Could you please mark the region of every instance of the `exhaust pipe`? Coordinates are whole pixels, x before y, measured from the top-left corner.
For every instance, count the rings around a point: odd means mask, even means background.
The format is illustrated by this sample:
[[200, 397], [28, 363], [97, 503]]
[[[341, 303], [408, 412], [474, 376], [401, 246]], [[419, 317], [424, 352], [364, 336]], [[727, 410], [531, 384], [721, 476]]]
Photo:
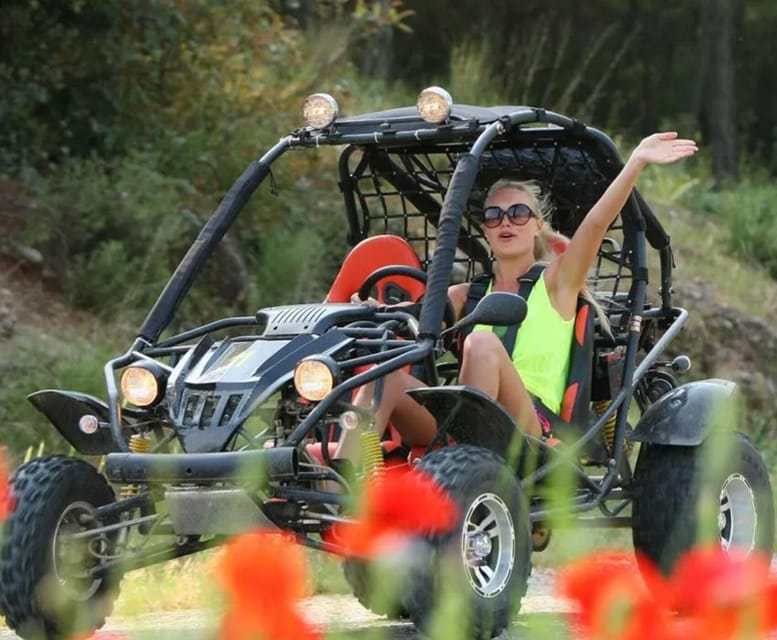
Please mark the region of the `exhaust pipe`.
[[298, 452], [292, 446], [266, 449], [231, 452], [173, 454], [139, 453], [111, 453], [106, 456], [105, 473], [108, 479], [116, 483], [177, 482], [194, 482], [207, 483], [221, 481], [250, 482], [257, 480], [264, 483], [276, 480], [292, 480], [298, 478], [299, 468]]

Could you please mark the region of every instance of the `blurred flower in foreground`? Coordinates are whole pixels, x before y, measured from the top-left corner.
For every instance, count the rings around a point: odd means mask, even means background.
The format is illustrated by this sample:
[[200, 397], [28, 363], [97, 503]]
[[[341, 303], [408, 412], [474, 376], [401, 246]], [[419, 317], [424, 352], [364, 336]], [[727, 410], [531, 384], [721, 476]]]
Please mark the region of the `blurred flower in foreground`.
[[777, 628], [777, 584], [774, 579], [770, 579], [770, 558], [758, 553], [749, 556], [731, 551], [727, 554], [719, 547], [695, 549], [680, 560], [671, 583], [670, 598], [667, 605], [678, 613], [678, 634], [682, 633], [686, 638], [693, 637], [715, 639], [742, 638], [764, 638], [771, 631]]
[[641, 568], [639, 572], [630, 553], [601, 553], [584, 558], [564, 569], [559, 576], [559, 592], [576, 603], [580, 609], [572, 616], [579, 637], [591, 640], [635, 640], [643, 638], [654, 640], [681, 640], [701, 637], [707, 640], [725, 640], [737, 638], [763, 638], [777, 627], [777, 584], [769, 578], [769, 559], [763, 556], [727, 553], [718, 546], [694, 549], [680, 559], [672, 576], [665, 579], [645, 558], [638, 559]]
[[[583, 558], [563, 569], [559, 576], [559, 590], [561, 595], [575, 602], [579, 608], [571, 618], [579, 627], [580, 636], [593, 640], [635, 640], [643, 638], [659, 639], [663, 637], [660, 632], [668, 626], [670, 614], [648, 595], [631, 554], [613, 552], [596, 554]], [[660, 576], [656, 575], [654, 585], [660, 589], [665, 586]]]
[[8, 473], [3, 454], [3, 448], [0, 446], [0, 522], [10, 515], [13, 509], [14, 505], [10, 487], [8, 483]]
[[364, 558], [368, 558], [399, 544], [412, 535], [421, 533], [434, 534], [444, 533], [452, 529], [456, 522], [458, 511], [456, 503], [429, 475], [416, 470], [409, 472], [402, 467], [386, 468], [379, 474], [369, 476], [366, 482], [362, 499], [355, 513], [355, 522], [337, 524], [333, 527], [330, 539], [343, 547], [345, 555]]
[[317, 640], [323, 636], [303, 618], [297, 607], [300, 600], [309, 595], [307, 569], [304, 551], [288, 537], [277, 533], [259, 531], [242, 535], [229, 543], [220, 559], [218, 570], [219, 581], [229, 595], [229, 601], [219, 634], [219, 640]]
[[96, 631], [92, 633], [82, 634], [70, 637], [69, 640], [131, 640], [129, 637], [118, 633], [107, 631]]

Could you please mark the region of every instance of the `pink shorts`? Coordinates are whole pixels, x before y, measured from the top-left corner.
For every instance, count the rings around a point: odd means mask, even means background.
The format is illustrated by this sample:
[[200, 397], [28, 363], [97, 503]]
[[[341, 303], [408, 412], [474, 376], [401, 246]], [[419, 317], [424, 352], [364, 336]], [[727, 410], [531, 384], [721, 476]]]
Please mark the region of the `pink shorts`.
[[546, 437], [550, 436], [552, 431], [552, 426], [550, 421], [542, 411], [539, 407], [535, 407], [535, 412], [541, 427], [542, 435]]

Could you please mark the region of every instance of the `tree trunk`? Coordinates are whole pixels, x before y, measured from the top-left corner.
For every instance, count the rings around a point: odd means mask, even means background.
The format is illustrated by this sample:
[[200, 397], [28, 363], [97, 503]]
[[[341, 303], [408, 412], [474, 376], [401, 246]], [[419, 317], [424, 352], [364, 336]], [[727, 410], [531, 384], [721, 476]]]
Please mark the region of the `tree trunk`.
[[386, 81], [389, 77], [392, 66], [394, 33], [394, 26], [384, 17], [389, 15], [391, 4], [389, 0], [379, 0], [381, 13], [384, 18], [380, 20], [373, 34], [367, 34], [361, 70], [364, 75]]
[[733, 44], [735, 30], [736, 0], [705, 0], [701, 3], [700, 68], [699, 112], [701, 127], [705, 138], [709, 140], [712, 157], [712, 174], [717, 187], [727, 180], [736, 179], [738, 174], [737, 127], [736, 118], [735, 78]]

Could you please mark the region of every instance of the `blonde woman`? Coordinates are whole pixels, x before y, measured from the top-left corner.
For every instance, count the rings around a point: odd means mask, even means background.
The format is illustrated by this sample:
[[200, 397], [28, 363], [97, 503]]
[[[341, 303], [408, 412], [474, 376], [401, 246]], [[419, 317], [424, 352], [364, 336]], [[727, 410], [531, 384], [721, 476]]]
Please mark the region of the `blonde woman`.
[[[626, 202], [644, 167], [649, 164], [668, 164], [692, 155], [698, 150], [694, 140], [680, 139], [674, 131], [654, 134], [642, 140], [611, 184], [585, 217], [562, 252], [555, 251], [552, 246], [559, 242], [559, 236], [546, 220], [547, 210], [536, 184], [505, 180], [497, 181], [488, 192], [481, 216], [482, 231], [493, 253], [493, 274], [488, 291], [517, 292], [519, 279], [539, 260], [549, 261], [527, 300], [528, 314], [517, 332], [513, 354], [508, 354], [500, 338], [488, 327], [477, 327], [465, 338], [458, 383], [472, 386], [488, 394], [504, 406], [525, 433], [538, 437], [548, 434], [548, 422], [542, 417], [544, 408], [558, 414], [566, 381], [577, 302], [606, 232]], [[402, 370], [387, 376], [380, 404], [375, 411], [375, 429], [381, 435], [390, 419], [408, 445], [426, 445], [436, 436], [437, 426], [432, 415], [405, 393], [407, 389], [424, 385]], [[461, 316], [468, 296], [469, 282], [451, 286], [448, 293], [456, 311], [457, 318]], [[372, 404], [374, 383], [361, 388], [354, 403], [367, 408]], [[344, 438], [335, 457], [351, 457], [352, 450]]]

